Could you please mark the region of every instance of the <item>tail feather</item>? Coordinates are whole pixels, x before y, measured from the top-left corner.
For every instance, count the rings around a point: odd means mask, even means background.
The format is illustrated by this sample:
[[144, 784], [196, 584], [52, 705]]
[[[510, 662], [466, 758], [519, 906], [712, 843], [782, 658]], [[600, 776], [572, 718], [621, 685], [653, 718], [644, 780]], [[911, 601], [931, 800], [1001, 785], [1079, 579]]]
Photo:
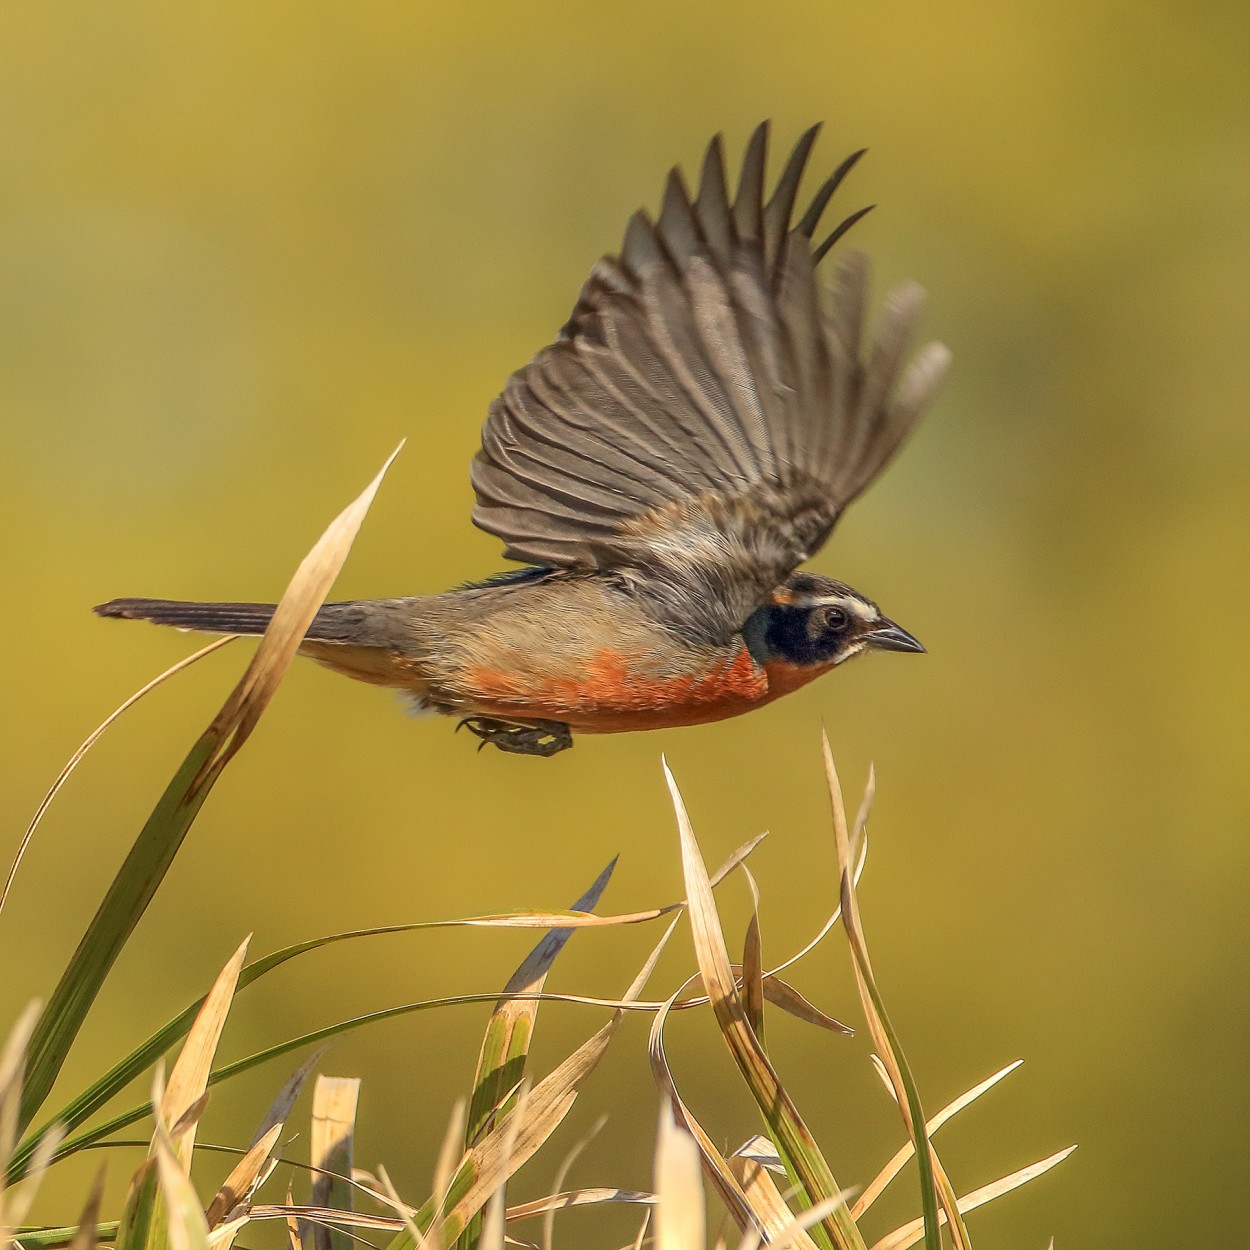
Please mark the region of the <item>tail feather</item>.
[[138, 598], [119, 598], [97, 606], [93, 609], [96, 614], [104, 618], [142, 620], [183, 629], [226, 634], [263, 634], [277, 605], [233, 602], [193, 602]]
[[[255, 635], [263, 633], [273, 616], [277, 605], [240, 602], [201, 602], [138, 598], [119, 598], [94, 607], [94, 613], [105, 618], [143, 620], [180, 629], [222, 634]], [[411, 648], [411, 638], [407, 625], [421, 599], [401, 599], [345, 601], [325, 604], [319, 610], [305, 636], [308, 641], [405, 651]]]
[[[429, 686], [407, 623], [420, 599], [354, 601], [326, 604], [319, 611], [306, 634], [301, 653], [338, 672], [361, 681], [405, 690], [424, 707], [430, 703]], [[108, 618], [144, 620], [185, 630], [234, 635], [262, 634], [275, 613], [275, 605], [231, 602], [194, 602], [122, 597], [94, 607], [95, 614]]]

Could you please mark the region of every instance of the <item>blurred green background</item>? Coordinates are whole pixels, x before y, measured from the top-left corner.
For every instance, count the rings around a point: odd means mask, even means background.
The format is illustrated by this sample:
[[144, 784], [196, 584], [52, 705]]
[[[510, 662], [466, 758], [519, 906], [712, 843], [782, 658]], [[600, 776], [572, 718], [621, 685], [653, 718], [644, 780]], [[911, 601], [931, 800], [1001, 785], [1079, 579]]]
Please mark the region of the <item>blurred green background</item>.
[[[201, 990], [246, 932], [256, 953], [337, 928], [569, 902], [621, 851], [607, 907], [632, 910], [680, 896], [675, 831], [658, 764], [667, 752], [710, 861], [766, 827], [772, 834], [755, 858], [769, 959], [805, 942], [832, 906], [834, 873], [817, 739], [826, 725], [849, 786], [876, 761], [881, 787], [863, 902], [877, 969], [931, 1108], [1018, 1055], [1026, 1069], [945, 1133], [948, 1165], [963, 1190], [1077, 1140], [1082, 1148], [1059, 1172], [972, 1218], [982, 1245], [1230, 1244], [1245, 1238], [1250, 770], [1246, 758], [1250, 263], [1250, 10], [1238, 3], [487, 5], [229, 3], [9, 6], [0, 43], [0, 464], [5, 660], [0, 791], [6, 854], [67, 754], [117, 701], [193, 646], [184, 635], [96, 621], [89, 606], [117, 594], [272, 599], [323, 525], [408, 438], [335, 593], [339, 597], [429, 592], [500, 568], [497, 541], [470, 527], [467, 467], [489, 399], [566, 316], [585, 273], [676, 161], [693, 168], [709, 135], [723, 129], [735, 160], [753, 123], [771, 115], [779, 147], [822, 118], [819, 167], [870, 146], [839, 202], [880, 206], [855, 232], [885, 282], [914, 275], [932, 292], [926, 328], [956, 353], [949, 386], [908, 450], [814, 563], [866, 591], [928, 644], [929, 656], [864, 661], [748, 718], [685, 731], [589, 740], [550, 762], [480, 754], [445, 722], [408, 721], [387, 695], [298, 663], [259, 732], [214, 794], [67, 1068], [66, 1088], [85, 1080]], [[152, 801], [245, 662], [240, 643], [160, 691], [102, 743], [52, 810], [0, 925], [0, 1018], [49, 988]], [[523, 934], [452, 932], [359, 944], [310, 958], [241, 997], [225, 1040], [228, 1058], [351, 1013], [435, 994], [497, 989], [530, 944]], [[359, 1162], [385, 1162], [407, 1196], [421, 1196], [453, 1095], [467, 1088], [485, 1009], [465, 1008], [382, 1025], [335, 1046], [325, 1069], [365, 1077]], [[845, 1185], [862, 1184], [899, 1142], [897, 1118], [868, 1067], [868, 1038], [834, 1039], [781, 1018], [770, 1033], [777, 1059]], [[655, 1111], [642, 1020], [630, 1021], [559, 1140], [612, 1115], [571, 1180], [645, 1187]], [[733, 1146], [757, 1126], [709, 1019], [677, 1023], [672, 1054], [683, 1091], [718, 1141]], [[655, 935], [626, 930], [579, 935], [549, 988], [621, 992]], [[216, 1094], [205, 1137], [239, 1141], [287, 1070], [281, 1065]], [[843, 950], [835, 938], [795, 978], [825, 1008], [859, 1023]], [[602, 1014], [557, 1006], [540, 1018], [540, 1068], [589, 1035]], [[618, 1245], [624, 1225], [568, 1215], [564, 1244]], [[666, 993], [691, 963], [685, 935], [656, 982]], [[727, 920], [741, 926], [744, 888], [724, 891]], [[86, 1163], [60, 1183], [63, 1217]], [[887, 1212], [913, 1214], [910, 1189]]]

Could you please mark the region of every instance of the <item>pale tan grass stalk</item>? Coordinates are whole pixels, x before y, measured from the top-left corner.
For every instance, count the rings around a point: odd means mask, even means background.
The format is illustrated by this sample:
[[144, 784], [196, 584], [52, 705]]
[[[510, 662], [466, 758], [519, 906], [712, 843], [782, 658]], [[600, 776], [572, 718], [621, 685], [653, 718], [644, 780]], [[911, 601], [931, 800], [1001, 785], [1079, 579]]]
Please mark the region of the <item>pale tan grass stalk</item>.
[[5, 906], [18, 870], [36, 831], [52, 802], [82, 760], [98, 740], [119, 717], [143, 698], [170, 678], [233, 641], [238, 635], [228, 635], [214, 640], [196, 652], [178, 661], [130, 696], [96, 727], [73, 753], [39, 804], [22, 837], [0, 892], [0, 913]]

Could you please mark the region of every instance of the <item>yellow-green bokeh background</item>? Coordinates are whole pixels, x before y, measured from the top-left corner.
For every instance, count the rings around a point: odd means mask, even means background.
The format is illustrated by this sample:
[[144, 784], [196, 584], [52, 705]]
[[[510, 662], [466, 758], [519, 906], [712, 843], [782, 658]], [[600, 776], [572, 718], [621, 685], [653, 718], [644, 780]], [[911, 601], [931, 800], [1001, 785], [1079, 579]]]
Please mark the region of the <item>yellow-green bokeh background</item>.
[[[94, 620], [88, 606], [116, 594], [272, 599], [311, 540], [403, 436], [408, 440], [335, 593], [347, 596], [433, 591], [498, 568], [496, 541], [470, 528], [467, 466], [489, 398], [561, 322], [592, 259], [615, 246], [627, 215], [721, 128], [736, 155], [752, 123], [771, 115], [783, 142], [823, 118], [822, 165], [869, 144], [842, 204], [880, 203], [856, 232], [886, 281], [914, 275], [932, 290], [928, 329], [955, 349], [955, 370], [931, 419], [814, 565], [865, 589], [928, 644], [929, 656], [863, 662], [749, 718], [693, 730], [586, 741], [552, 762], [476, 753], [444, 723], [408, 721], [383, 694], [298, 664], [258, 734], [221, 783], [101, 1000], [67, 1075], [80, 1083], [192, 997], [249, 930], [257, 952], [335, 928], [570, 902], [618, 850], [613, 909], [643, 907], [680, 894], [674, 831], [658, 763], [668, 753], [710, 859], [770, 828], [756, 860], [768, 952], [791, 952], [831, 907], [833, 876], [817, 741], [824, 722], [849, 779], [876, 760], [882, 783], [864, 902], [876, 965], [931, 1107], [1018, 1055], [1026, 1070], [947, 1134], [947, 1159], [962, 1189], [1079, 1140], [1078, 1155], [1035, 1187], [974, 1218], [983, 1245], [1234, 1244], [1245, 1237], [1250, 772], [1246, 758], [1250, 263], [1250, 21], [1237, 3], [426, 5], [292, 3], [10, 5], [0, 46], [0, 466], [5, 654], [0, 796], [7, 849], [71, 748], [118, 700], [191, 647], [186, 637]], [[2, 1015], [49, 988], [154, 797], [241, 667], [228, 649], [130, 715], [85, 764], [43, 828], [0, 931]], [[246, 993], [225, 1038], [230, 1057], [346, 1014], [440, 993], [497, 988], [529, 943], [513, 934], [450, 933], [379, 941], [315, 957]], [[463, 1009], [378, 1026], [336, 1046], [325, 1066], [365, 1077], [360, 1153], [419, 1195], [452, 1098], [468, 1084], [483, 1010]], [[838, 1041], [779, 1019], [770, 1040], [842, 1183], [861, 1184], [896, 1145], [898, 1126], [868, 1067], [868, 1040]], [[644, 1187], [656, 1104], [635, 1019], [588, 1088], [564, 1144], [605, 1109], [612, 1117], [572, 1179]], [[707, 1019], [673, 1030], [678, 1079], [717, 1139], [733, 1145], [756, 1126]], [[583, 934], [558, 968], [551, 988], [616, 994], [629, 980], [650, 933]], [[239, 1141], [285, 1068], [216, 1094], [205, 1136]], [[858, 1018], [838, 943], [800, 969], [799, 985], [835, 1013]], [[555, 1007], [541, 1018], [538, 1061], [547, 1066], [600, 1023], [594, 1012]], [[625, 1226], [571, 1215], [564, 1244], [619, 1245]], [[659, 978], [667, 987], [689, 964], [686, 938]], [[740, 926], [744, 891], [730, 888], [726, 916]]]

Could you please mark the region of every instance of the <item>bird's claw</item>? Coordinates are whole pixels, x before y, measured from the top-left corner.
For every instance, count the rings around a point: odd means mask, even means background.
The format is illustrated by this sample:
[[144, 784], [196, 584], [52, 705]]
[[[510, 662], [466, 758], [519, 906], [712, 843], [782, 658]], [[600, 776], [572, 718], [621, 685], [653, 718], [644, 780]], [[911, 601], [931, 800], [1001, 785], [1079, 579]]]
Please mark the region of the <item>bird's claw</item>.
[[572, 735], [568, 725], [560, 722], [541, 720], [525, 723], [516, 723], [479, 716], [463, 718], [457, 725], [457, 730], [467, 727], [480, 740], [479, 751], [489, 743], [508, 753], [549, 757], [573, 746]]

